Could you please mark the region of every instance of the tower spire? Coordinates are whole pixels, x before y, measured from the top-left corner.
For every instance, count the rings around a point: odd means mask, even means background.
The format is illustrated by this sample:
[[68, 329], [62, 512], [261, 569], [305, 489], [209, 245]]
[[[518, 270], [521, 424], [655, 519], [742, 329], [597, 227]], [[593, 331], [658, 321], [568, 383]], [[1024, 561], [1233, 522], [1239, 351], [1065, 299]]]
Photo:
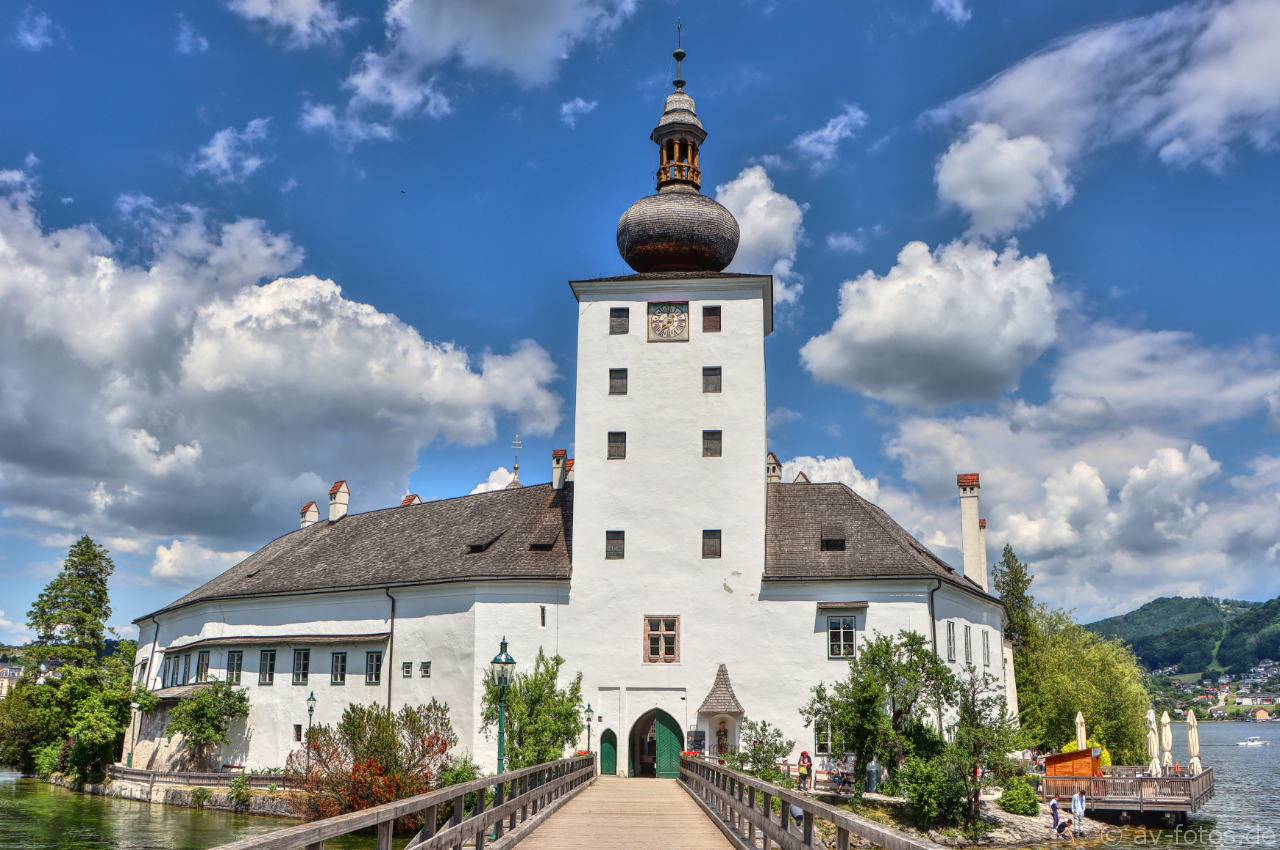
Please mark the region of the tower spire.
[[678, 17], [678, 45], [672, 56], [677, 60], [677, 69], [676, 78], [672, 82], [678, 90], [682, 90], [686, 83], [682, 74], [682, 60], [686, 57], [686, 53], [682, 48], [682, 21]]

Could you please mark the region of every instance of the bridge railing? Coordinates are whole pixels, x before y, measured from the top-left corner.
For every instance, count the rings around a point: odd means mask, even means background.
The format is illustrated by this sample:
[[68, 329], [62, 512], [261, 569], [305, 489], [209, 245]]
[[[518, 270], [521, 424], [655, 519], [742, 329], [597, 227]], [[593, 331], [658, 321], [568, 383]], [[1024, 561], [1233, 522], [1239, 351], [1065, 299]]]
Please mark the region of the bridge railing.
[[[324, 841], [361, 830], [377, 827], [377, 850], [391, 850], [395, 822], [401, 818], [422, 813], [425, 819], [424, 829], [406, 846], [415, 850], [461, 850], [464, 844], [483, 850], [493, 834], [497, 839], [490, 850], [501, 850], [503, 835], [515, 830], [589, 782], [595, 775], [594, 754], [546, 763], [451, 786], [410, 798], [245, 839], [224, 845], [218, 850], [323, 850]], [[436, 825], [438, 807], [451, 802], [453, 806], [450, 822], [437, 832]], [[476, 793], [476, 805], [469, 815], [464, 813], [466, 794]], [[493, 800], [487, 799], [490, 788], [494, 791]]]
[[[850, 850], [850, 836], [857, 836], [875, 846], [889, 850], [942, 850], [940, 845], [879, 824], [845, 810], [821, 803], [806, 795], [783, 788], [700, 758], [686, 756], [682, 761], [680, 778], [712, 818], [736, 831], [735, 842], [767, 850], [776, 847], [786, 850], [802, 850], [823, 845], [814, 833], [816, 820], [824, 820], [835, 826], [836, 850]], [[773, 800], [780, 802], [780, 812], [774, 814]], [[762, 844], [756, 845], [757, 830], [761, 835]]]
[[153, 788], [159, 786], [204, 787], [211, 788], [229, 788], [231, 781], [239, 776], [244, 776], [248, 787], [254, 789], [268, 789], [273, 785], [282, 790], [294, 790], [285, 774], [243, 774], [239, 772], [165, 772], [111, 765], [106, 772], [109, 779], [148, 785]]

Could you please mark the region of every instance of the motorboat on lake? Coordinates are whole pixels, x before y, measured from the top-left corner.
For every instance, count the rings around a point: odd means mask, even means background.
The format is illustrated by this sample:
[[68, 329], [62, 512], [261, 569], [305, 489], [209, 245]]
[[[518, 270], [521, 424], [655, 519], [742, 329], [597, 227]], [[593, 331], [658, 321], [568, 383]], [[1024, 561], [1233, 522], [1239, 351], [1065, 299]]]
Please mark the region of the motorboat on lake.
[[1258, 736], [1250, 736], [1245, 741], [1237, 742], [1237, 746], [1266, 746], [1270, 744], [1270, 740], [1265, 740]]

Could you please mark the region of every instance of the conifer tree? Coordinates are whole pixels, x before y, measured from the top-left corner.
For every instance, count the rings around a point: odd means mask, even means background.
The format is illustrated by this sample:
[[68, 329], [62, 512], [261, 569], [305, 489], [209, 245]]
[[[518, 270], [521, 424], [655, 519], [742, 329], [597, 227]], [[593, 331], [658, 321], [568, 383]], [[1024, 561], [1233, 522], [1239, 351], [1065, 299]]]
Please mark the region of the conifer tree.
[[1019, 562], [1010, 544], [1005, 545], [1001, 562], [993, 565], [994, 585], [1009, 614], [1009, 623], [1006, 629], [1006, 636], [1014, 644], [1015, 652], [1029, 642], [1034, 626], [1033, 614], [1035, 607], [1035, 599], [1028, 591], [1035, 576], [1029, 573], [1027, 564]]
[[32, 666], [50, 662], [84, 668], [93, 665], [105, 646], [105, 621], [111, 614], [107, 585], [115, 567], [106, 549], [86, 535], [80, 538], [71, 548], [60, 572], [42, 591], [28, 613], [28, 625], [36, 634], [36, 638], [24, 654], [24, 660]]

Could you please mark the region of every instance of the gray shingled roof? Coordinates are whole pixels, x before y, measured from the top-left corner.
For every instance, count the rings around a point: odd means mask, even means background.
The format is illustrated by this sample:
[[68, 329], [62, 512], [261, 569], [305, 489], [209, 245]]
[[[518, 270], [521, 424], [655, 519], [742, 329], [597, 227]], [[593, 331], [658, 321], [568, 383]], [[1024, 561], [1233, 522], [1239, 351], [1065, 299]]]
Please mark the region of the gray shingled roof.
[[[940, 578], [950, 584], [971, 591], [982, 592], [977, 584], [954, 570], [893, 520], [881, 509], [839, 483], [814, 483], [804, 484], [770, 483], [768, 489], [765, 580], [794, 580], [902, 577]], [[844, 551], [821, 551], [821, 539], [842, 530], [847, 545]]]
[[743, 714], [744, 710], [737, 698], [730, 681], [726, 664], [720, 664], [714, 684], [698, 710], [698, 713], [717, 714]]
[[[161, 610], [166, 611], [204, 600], [373, 587], [422, 584], [452, 580], [501, 579], [569, 579], [570, 571], [572, 483], [557, 492], [549, 483], [350, 515], [335, 522], [324, 520], [276, 539], [236, 566]], [[484, 546], [483, 551], [470, 552], [472, 546]], [[531, 551], [531, 544], [550, 549]]]

